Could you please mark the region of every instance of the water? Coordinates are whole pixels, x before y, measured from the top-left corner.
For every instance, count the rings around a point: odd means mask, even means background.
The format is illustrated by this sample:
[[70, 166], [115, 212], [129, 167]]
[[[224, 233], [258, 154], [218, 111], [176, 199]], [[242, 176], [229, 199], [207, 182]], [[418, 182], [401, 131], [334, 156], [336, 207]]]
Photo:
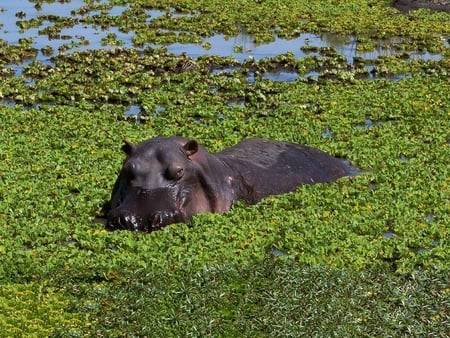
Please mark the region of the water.
[[[100, 9], [92, 11], [82, 11], [78, 9], [88, 6], [81, 0], [73, 0], [66, 2], [41, 3], [39, 8], [35, 3], [25, 0], [16, 0], [14, 1], [3, 1], [0, 5], [0, 37], [9, 44], [18, 44], [20, 39], [33, 38], [32, 47], [37, 49], [38, 53], [35, 59], [46, 64], [50, 64], [50, 57], [59, 53], [69, 53], [80, 50], [95, 49], [115, 48], [115, 44], [108, 44], [109, 38], [114, 37], [119, 46], [126, 48], [137, 48], [133, 44], [134, 31], [124, 32], [120, 31], [118, 27], [109, 27], [106, 31], [97, 25], [79, 23], [88, 16], [103, 14], [111, 16], [120, 16], [130, 6], [111, 6], [107, 0], [93, 2]], [[386, 48], [386, 42], [380, 42], [375, 51], [369, 52], [359, 52], [357, 38], [353, 36], [342, 36], [331, 33], [321, 34], [315, 34], [305, 33], [294, 39], [289, 40], [277, 38], [272, 43], [256, 45], [252, 36], [243, 32], [234, 37], [228, 39], [222, 34], [217, 34], [211, 37], [205, 38], [200, 44], [185, 44], [177, 43], [166, 45], [168, 51], [177, 55], [184, 53], [193, 58], [205, 55], [231, 56], [242, 62], [250, 58], [257, 60], [291, 52], [296, 59], [319, 54], [315, 52], [309, 52], [304, 47], [313, 46], [318, 48], [325, 47], [334, 48], [338, 54], [345, 56], [348, 64], [353, 64], [355, 58], [374, 60], [381, 56], [396, 54], [395, 50]], [[43, 29], [53, 27], [54, 23], [45, 19], [38, 28], [21, 29], [16, 23], [21, 20], [28, 21], [46, 15], [51, 15], [75, 19], [75, 24], [71, 27], [63, 28], [60, 32], [51, 38], [47, 35], [41, 33]], [[277, 71], [265, 73], [264, 78], [279, 81], [295, 81], [299, 76], [295, 71]], [[409, 57], [427, 60], [438, 60], [442, 58], [442, 54], [412, 52]], [[146, 22], [150, 22], [159, 16], [168, 14], [164, 11], [147, 9], [145, 13], [147, 17]], [[21, 75], [23, 67], [34, 59], [30, 59], [23, 64], [13, 66], [17, 75]], [[172, 8], [170, 15], [179, 17], [188, 14], [176, 13]], [[41, 50], [50, 47], [54, 52], [46, 53]], [[317, 78], [318, 73], [312, 73], [307, 76]], [[448, 41], [443, 41], [444, 46], [448, 46]], [[146, 47], [145, 45], [138, 48], [142, 49]]]
[[[116, 34], [116, 39], [124, 42], [124, 47], [132, 47], [131, 41], [132, 33], [121, 33], [117, 27], [111, 27], [107, 32], [98, 27], [79, 23], [69, 27], [63, 28], [55, 38], [41, 33], [43, 29], [53, 26], [52, 22], [45, 20], [39, 27], [35, 28], [21, 29], [17, 23], [21, 20], [28, 21], [42, 16], [51, 15], [62, 17], [69, 17], [77, 19], [82, 19], [84, 15], [72, 15], [72, 11], [75, 11], [86, 4], [80, 0], [73, 0], [67, 3], [56, 2], [52, 3], [42, 3], [39, 9], [35, 9], [35, 4], [24, 0], [14, 0], [0, 5], [0, 38], [5, 40], [12, 45], [18, 44], [20, 39], [25, 39], [29, 38], [33, 39], [32, 47], [38, 50], [37, 60], [46, 64], [50, 64], [50, 57], [57, 54], [61, 50], [66, 50], [66, 53], [78, 50], [96, 49], [105, 48], [103, 40], [107, 38], [110, 33]], [[128, 7], [124, 6], [114, 6], [109, 11], [108, 15], [120, 15]], [[14, 66], [17, 76], [21, 75], [23, 67], [33, 60], [28, 60], [23, 64]], [[49, 47], [55, 52], [47, 54], [41, 50]], [[18, 18], [18, 13], [25, 13], [23, 18]], [[89, 15], [93, 15], [97, 12], [89, 12]]]
[[[380, 43], [375, 51], [369, 52], [361, 52], [357, 50], [358, 45], [357, 38], [352, 36], [346, 37], [330, 33], [324, 33], [319, 35], [307, 33], [302, 34], [297, 38], [289, 40], [278, 38], [273, 42], [260, 45], [255, 44], [251, 36], [242, 33], [231, 39], [226, 39], [224, 35], [218, 34], [204, 40], [202, 44], [180, 44], [178, 43], [168, 46], [168, 50], [176, 55], [185, 52], [192, 57], [196, 58], [202, 55], [210, 55], [231, 56], [242, 62], [251, 57], [257, 60], [274, 57], [280, 54], [284, 54], [291, 51], [296, 59], [319, 54], [315, 52], [304, 52], [301, 47], [308, 46], [314, 46], [319, 48], [326, 47], [330, 47], [335, 49], [337, 53], [346, 57], [349, 64], [353, 64], [355, 58], [369, 59], [371, 60], [376, 59], [380, 56], [386, 56], [396, 54], [396, 50], [384, 48], [386, 44]], [[420, 58], [424, 60], [441, 60], [442, 54], [437, 54], [413, 52], [410, 57], [413, 58]], [[242, 52], [236, 52], [236, 47], [242, 47]], [[205, 43], [212, 48], [204, 48]]]
[[274, 256], [278, 257], [282, 257], [287, 256], [287, 253], [284, 252], [280, 250], [276, 247], [272, 247], [270, 251]]
[[393, 232], [389, 231], [384, 233], [383, 232], [383, 237], [387, 239], [391, 239], [394, 238], [395, 234]]

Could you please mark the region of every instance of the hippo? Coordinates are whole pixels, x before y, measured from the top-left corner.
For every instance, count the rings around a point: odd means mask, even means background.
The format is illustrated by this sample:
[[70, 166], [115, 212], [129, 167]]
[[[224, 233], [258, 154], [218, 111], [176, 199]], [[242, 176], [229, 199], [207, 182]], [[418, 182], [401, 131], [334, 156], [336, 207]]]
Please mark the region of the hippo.
[[221, 213], [229, 210], [238, 199], [253, 205], [266, 196], [280, 194], [295, 190], [299, 185], [329, 182], [354, 174], [354, 168], [343, 161], [315, 148], [288, 142], [269, 140], [258, 138], [245, 139], [236, 145], [214, 154], [210, 153], [196, 141], [178, 136], [152, 138], [135, 145], [125, 140], [121, 150], [127, 155], [112, 191], [110, 201], [105, 211], [106, 217], [106, 229], [111, 230], [121, 229], [151, 232], [173, 223], [188, 222], [193, 215], [206, 212]]
[[450, 0], [441, 0], [437, 1], [429, 0], [395, 0], [392, 5], [397, 9], [402, 12], [407, 12], [411, 10], [415, 10], [421, 8], [439, 11], [450, 12]]

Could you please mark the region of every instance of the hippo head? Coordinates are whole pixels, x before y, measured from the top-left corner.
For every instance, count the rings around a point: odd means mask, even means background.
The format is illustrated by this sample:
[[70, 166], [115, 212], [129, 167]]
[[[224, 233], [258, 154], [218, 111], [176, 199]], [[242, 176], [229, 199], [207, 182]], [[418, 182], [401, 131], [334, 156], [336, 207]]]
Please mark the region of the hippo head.
[[196, 141], [186, 139], [179, 137], [172, 137], [168, 138], [156, 138], [148, 140], [136, 145], [126, 142], [122, 148], [127, 156], [113, 190], [109, 210], [106, 215], [107, 219], [106, 228], [111, 230], [122, 229], [141, 231], [152, 231], [172, 223], [184, 222], [191, 216], [199, 211], [208, 211], [209, 207], [201, 183], [201, 167], [198, 163], [198, 153], [199, 147]]

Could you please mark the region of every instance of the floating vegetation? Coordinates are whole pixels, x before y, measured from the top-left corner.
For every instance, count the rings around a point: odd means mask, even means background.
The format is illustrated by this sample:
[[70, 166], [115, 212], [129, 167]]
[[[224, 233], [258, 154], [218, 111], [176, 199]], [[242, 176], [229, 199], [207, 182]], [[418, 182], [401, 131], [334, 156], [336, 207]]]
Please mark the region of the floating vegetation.
[[[440, 55], [449, 46], [443, 41], [445, 34], [450, 35], [450, 29], [443, 18], [436, 14], [426, 19], [433, 21], [425, 27], [420, 27], [422, 21], [410, 23], [403, 14], [384, 6], [373, 6], [367, 11], [366, 6], [352, 8], [353, 12], [359, 8], [368, 14], [365, 20], [373, 20], [378, 16], [384, 15], [382, 22], [394, 20], [388, 30], [380, 26], [375, 30], [361, 20], [356, 20], [345, 30], [338, 26], [332, 27], [333, 20], [329, 21], [327, 29], [319, 28], [320, 15], [334, 15], [320, 10], [311, 16], [317, 5], [314, 1], [308, 8], [300, 4], [291, 4], [291, 8], [278, 5], [271, 9], [272, 13], [269, 19], [262, 3], [253, 8], [245, 8], [251, 4], [240, 5], [243, 11], [237, 19], [232, 16], [236, 8], [225, 14], [222, 8], [209, 7], [193, 8], [182, 1], [170, 8], [162, 7], [158, 4], [142, 6], [138, 4], [116, 2], [112, 4], [106, 2], [83, 4], [81, 0], [67, 3], [44, 3], [40, 9], [25, 7], [17, 23], [21, 32], [7, 31], [5, 36], [12, 42], [20, 35], [31, 36], [56, 50], [61, 50], [61, 46], [64, 42], [64, 37], [86, 35], [90, 36], [90, 48], [101, 48], [105, 46], [142, 47], [160, 45], [165, 45], [173, 52], [182, 44], [181, 48], [191, 56], [196, 57], [204, 53], [226, 55], [219, 49], [228, 46], [227, 54], [259, 57], [260, 54], [271, 56], [289, 51], [309, 53], [322, 47], [333, 47], [346, 56], [351, 65], [353, 56], [359, 54], [374, 60], [378, 55], [407, 51]], [[5, 10], [0, 16], [0, 22], [16, 24], [8, 20], [9, 11]], [[302, 14], [294, 21], [288, 18], [293, 11]], [[77, 49], [80, 45], [75, 44], [62, 50], [67, 51]], [[242, 13], [255, 13], [248, 19]], [[38, 37], [32, 33], [34, 28], [38, 28]], [[273, 20], [272, 24], [266, 25], [268, 20]], [[298, 32], [293, 35], [286, 32]], [[336, 8], [336, 15], [341, 8]], [[296, 53], [296, 58], [303, 56]], [[245, 23], [251, 20], [251, 25]], [[420, 25], [414, 28], [414, 23]], [[257, 12], [262, 16], [255, 16]]]
[[[242, 1], [64, 0], [35, 0], [0, 4], [0, 138], [0, 225], [2, 230], [0, 249], [0, 324], [5, 336], [121, 336], [125, 331], [142, 336], [227, 336], [245, 333], [251, 336], [358, 336], [363, 332], [369, 336], [445, 336], [448, 331], [449, 212], [450, 104], [449, 78], [450, 64], [450, 14], [420, 10], [403, 14], [384, 1]], [[213, 153], [248, 137], [265, 137], [310, 145], [359, 165], [364, 174], [330, 184], [303, 186], [289, 194], [267, 198], [255, 205], [237, 204], [230, 213], [197, 215], [190, 224], [176, 224], [156, 233], [107, 232], [95, 220], [109, 196], [123, 158], [120, 148], [124, 138], [136, 142], [156, 135], [176, 135], [198, 139]]]

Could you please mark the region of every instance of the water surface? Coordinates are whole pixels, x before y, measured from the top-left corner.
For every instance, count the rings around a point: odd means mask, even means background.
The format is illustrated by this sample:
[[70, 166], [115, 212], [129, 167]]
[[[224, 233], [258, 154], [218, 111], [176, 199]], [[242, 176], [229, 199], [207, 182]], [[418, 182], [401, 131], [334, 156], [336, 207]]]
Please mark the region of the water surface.
[[[82, 11], [78, 9], [88, 6], [83, 0], [74, 0], [67, 2], [41, 3], [39, 7], [33, 2], [24, 0], [4, 1], [0, 4], [0, 37], [9, 44], [18, 44], [21, 39], [32, 38], [32, 47], [38, 50], [37, 57], [26, 60], [23, 64], [13, 65], [16, 75], [21, 75], [23, 67], [34, 60], [49, 64], [51, 56], [61, 53], [70, 53], [81, 50], [94, 49], [104, 49], [121, 47], [143, 49], [146, 45], [136, 47], [133, 43], [134, 31], [125, 32], [114, 26], [104, 29], [98, 25], [81, 23], [86, 16], [105, 15], [114, 17], [121, 16], [130, 6], [110, 5], [110, 1], [103, 0], [93, 3], [102, 9], [91, 11]], [[224, 57], [231, 56], [241, 62], [249, 58], [257, 60], [274, 57], [289, 52], [297, 59], [312, 55], [317, 55], [317, 52], [303, 52], [305, 46], [313, 46], [318, 48], [330, 47], [336, 50], [338, 54], [345, 56], [348, 64], [352, 65], [356, 57], [368, 60], [374, 60], [381, 56], [396, 54], [395, 50], [387, 48], [387, 41], [380, 42], [375, 50], [371, 52], [359, 52], [358, 47], [358, 39], [354, 36], [342, 36], [330, 33], [320, 34], [305, 33], [294, 39], [288, 40], [274, 37], [274, 42], [263, 44], [256, 44], [252, 36], [242, 32], [235, 37], [227, 38], [222, 34], [216, 34], [203, 40], [197, 44], [188, 44], [176, 43], [165, 45], [168, 51], [177, 55], [184, 53], [193, 58], [203, 55], [218, 55]], [[56, 36], [50, 37], [43, 33], [43, 29], [54, 26], [54, 22], [44, 20], [40, 26], [36, 28], [23, 29], [19, 28], [19, 21], [40, 18], [48, 15], [72, 18], [77, 22], [70, 27], [63, 28]], [[300, 76], [295, 72], [285, 70], [268, 72], [263, 77], [277, 81], [294, 81]], [[417, 51], [409, 53], [409, 58], [419, 58], [425, 60], [440, 60], [443, 55]], [[167, 15], [166, 11], [147, 9], [145, 12], [147, 24], [162, 15]], [[182, 16], [187, 14], [178, 13], [171, 9], [171, 16]], [[315, 72], [306, 76], [318, 77]], [[366, 69], [369, 73], [373, 67], [369, 65]], [[108, 43], [113, 36], [114, 44]], [[443, 43], [448, 47], [448, 42], [443, 39]]]

